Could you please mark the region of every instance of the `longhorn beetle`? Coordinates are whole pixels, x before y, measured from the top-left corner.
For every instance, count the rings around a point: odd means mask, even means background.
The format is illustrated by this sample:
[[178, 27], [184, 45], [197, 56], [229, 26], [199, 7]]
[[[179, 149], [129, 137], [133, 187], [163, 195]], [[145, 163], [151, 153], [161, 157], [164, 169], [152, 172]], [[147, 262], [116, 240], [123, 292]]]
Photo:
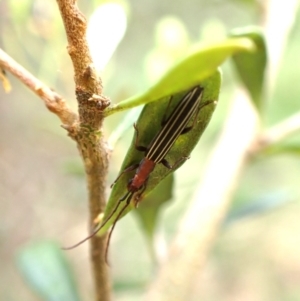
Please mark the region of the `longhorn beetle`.
[[[137, 169], [133, 177], [128, 183], [127, 188], [128, 192], [121, 198], [109, 216], [86, 238], [68, 249], [73, 248], [79, 245], [95, 235], [110, 219], [118, 209], [119, 205], [123, 202], [126, 201], [124, 206], [117, 215], [114, 221], [108, 237], [105, 258], [107, 258], [107, 251], [112, 232], [116, 224], [116, 223], [130, 203], [134, 194], [138, 192], [134, 200], [135, 206], [137, 207], [142, 195], [146, 188], [148, 179], [156, 164], [161, 163], [169, 169], [173, 169], [180, 163], [189, 157], [183, 157], [178, 160], [171, 166], [165, 158], [166, 156], [176, 141], [179, 136], [191, 130], [197, 120], [197, 117], [200, 110], [207, 105], [212, 103], [212, 101], [201, 102], [204, 89], [200, 86], [195, 86], [184, 95], [167, 118], [163, 118], [162, 127], [150, 143], [148, 147], [138, 145], [139, 132], [135, 123], [134, 128], [136, 132], [135, 147], [138, 151], [144, 151], [144, 157], [139, 163], [131, 165], [122, 171], [113, 183], [111, 187], [116, 183], [123, 174]], [[194, 117], [192, 125], [188, 126], [189, 121]], [[169, 106], [172, 99], [170, 99], [168, 107]]]

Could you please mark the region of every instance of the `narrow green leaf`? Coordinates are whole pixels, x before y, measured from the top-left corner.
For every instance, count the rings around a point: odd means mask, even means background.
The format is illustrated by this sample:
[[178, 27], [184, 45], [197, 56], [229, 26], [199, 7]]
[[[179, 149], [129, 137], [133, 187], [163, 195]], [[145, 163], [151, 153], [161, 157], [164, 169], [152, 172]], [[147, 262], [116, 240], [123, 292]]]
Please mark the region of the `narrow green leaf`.
[[[215, 74], [203, 81], [201, 85], [204, 89], [203, 96], [201, 102], [214, 101], [210, 104], [201, 109], [197, 117], [197, 121], [191, 131], [179, 137], [169, 152], [166, 158], [171, 165], [184, 157], [189, 157], [192, 151], [198, 142], [205, 129], [208, 124], [213, 113], [218, 99], [221, 81], [221, 76], [218, 70]], [[153, 138], [161, 128], [161, 123], [169, 102], [170, 96], [158, 101], [146, 105], [142, 111], [137, 123], [137, 127], [139, 130], [139, 139], [138, 144], [147, 147]], [[133, 177], [135, 170], [122, 175], [113, 188], [105, 211], [104, 220], [112, 213], [119, 201], [127, 193], [127, 182]], [[151, 174], [147, 183], [147, 186], [142, 198], [146, 197], [164, 178], [174, 171], [167, 168], [161, 164], [157, 164], [154, 170]], [[135, 137], [134, 138], [121, 167], [121, 171], [134, 164], [139, 163], [145, 154], [136, 150], [134, 145]], [[118, 213], [124, 205], [121, 205], [113, 216], [99, 232], [99, 234], [105, 233], [112, 224]], [[186, 91], [173, 95], [171, 106], [167, 109], [171, 111], [182, 98]], [[123, 215], [130, 211], [133, 207], [132, 203], [125, 211]], [[180, 167], [184, 162], [182, 162], [176, 169]]]
[[237, 53], [233, 56], [233, 60], [238, 74], [243, 83], [247, 89], [256, 107], [260, 110], [262, 105], [265, 72], [267, 61], [267, 51], [266, 46], [265, 39], [260, 28], [254, 27], [248, 27], [244, 28], [233, 30], [230, 36], [235, 37], [247, 37], [255, 43], [256, 47], [256, 52], [243, 52]]
[[189, 55], [167, 72], [154, 86], [142, 94], [132, 97], [106, 109], [104, 112], [105, 116], [137, 106], [161, 99], [185, 90], [202, 82], [206, 78], [214, 74], [218, 67], [229, 57], [236, 53], [246, 51], [255, 51], [255, 46], [251, 39], [245, 38], [233, 38], [217, 43], [205, 47], [201, 46], [197, 46]]
[[80, 299], [77, 290], [74, 278], [69, 265], [62, 251], [56, 243], [50, 242], [39, 242], [37, 243], [33, 243], [23, 248], [17, 255], [17, 264], [21, 273], [29, 285], [43, 300], [50, 301], [79, 301]]

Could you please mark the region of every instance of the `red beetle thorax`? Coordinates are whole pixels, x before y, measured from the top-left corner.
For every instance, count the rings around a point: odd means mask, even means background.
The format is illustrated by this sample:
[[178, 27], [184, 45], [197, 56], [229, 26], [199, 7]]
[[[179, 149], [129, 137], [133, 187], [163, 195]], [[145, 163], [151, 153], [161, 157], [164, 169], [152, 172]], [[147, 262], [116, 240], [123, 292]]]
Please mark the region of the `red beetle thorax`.
[[145, 183], [145, 182], [148, 178], [150, 174], [153, 170], [155, 166], [155, 162], [146, 158], [144, 158], [141, 162], [137, 170], [135, 175], [132, 180], [132, 181], [129, 182], [128, 186], [128, 190], [132, 192], [138, 191]]

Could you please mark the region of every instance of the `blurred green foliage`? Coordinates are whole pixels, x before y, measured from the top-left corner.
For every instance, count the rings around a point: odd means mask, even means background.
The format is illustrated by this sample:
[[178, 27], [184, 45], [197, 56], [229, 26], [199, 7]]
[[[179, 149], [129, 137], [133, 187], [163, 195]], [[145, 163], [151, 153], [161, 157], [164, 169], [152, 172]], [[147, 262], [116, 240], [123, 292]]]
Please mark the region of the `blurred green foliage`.
[[52, 301], [59, 301], [63, 300], [68, 301], [76, 301], [80, 300], [73, 274], [69, 265], [62, 251], [57, 243], [46, 241], [39, 241], [41, 242], [31, 244], [26, 246], [19, 251], [17, 258], [17, 263], [20, 270], [24, 277], [32, 288], [43, 300]]
[[[13, 263], [15, 253], [20, 250], [25, 242], [45, 237], [60, 240], [60, 246], [83, 237], [87, 221], [86, 192], [84, 179], [69, 175], [75, 170], [78, 175], [78, 155], [74, 144], [60, 127], [57, 118], [48, 112], [40, 100], [8, 74], [13, 90], [8, 96], [0, 87], [0, 207], [1, 217], [0, 239], [1, 247], [0, 300], [41, 300], [27, 288]], [[199, 291], [195, 292], [197, 298], [205, 301], [241, 299], [282, 301], [299, 300], [300, 266], [298, 260], [300, 249], [299, 233], [300, 229], [299, 214], [299, 134], [288, 139], [287, 147], [279, 148], [278, 155], [255, 158], [245, 171], [240, 181], [230, 216], [235, 222], [224, 228], [205, 269], [206, 277], [199, 279]], [[102, 75], [106, 94], [116, 103], [144, 90], [159, 78], [162, 73], [184, 55], [191, 45], [200, 41], [214, 41], [223, 37], [234, 28], [250, 25], [259, 25], [263, 12], [257, 1], [172, 1], [133, 1], [124, 2], [130, 12], [125, 36]], [[66, 50], [66, 39], [56, 2], [48, 0], [0, 0], [0, 47], [36, 76], [66, 98], [71, 105], [76, 109], [72, 66]], [[176, 200], [160, 216], [155, 237], [159, 242], [157, 247], [162, 254], [164, 238], [167, 242], [172, 238], [181, 215], [189, 204], [189, 197], [202, 174], [205, 162], [223, 122], [234, 91], [238, 84], [228, 63], [223, 68], [222, 100], [209, 127], [189, 160], [176, 174], [174, 195]], [[152, 277], [153, 266], [137, 223], [129, 216], [120, 222], [113, 238], [111, 252], [112, 272], [116, 297], [121, 300], [139, 300], [142, 292]], [[263, 118], [264, 124], [272, 125], [299, 111], [299, 63], [298, 56], [300, 45], [299, 17], [300, 13], [298, 9], [277, 73], [273, 75], [272, 90], [268, 90], [263, 100], [267, 102]], [[79, 290], [83, 292], [84, 300], [90, 300], [92, 293], [92, 282], [88, 265], [86, 245], [67, 254], [74, 268]], [[110, 182], [116, 177], [132, 136], [132, 129], [119, 140], [112, 155]], [[107, 137], [117, 126], [122, 115], [117, 113], [106, 120], [105, 133]], [[79, 1], [79, 6], [88, 17], [101, 1]], [[282, 12], [278, 22], [286, 15]], [[267, 49], [270, 54], [275, 50]]]

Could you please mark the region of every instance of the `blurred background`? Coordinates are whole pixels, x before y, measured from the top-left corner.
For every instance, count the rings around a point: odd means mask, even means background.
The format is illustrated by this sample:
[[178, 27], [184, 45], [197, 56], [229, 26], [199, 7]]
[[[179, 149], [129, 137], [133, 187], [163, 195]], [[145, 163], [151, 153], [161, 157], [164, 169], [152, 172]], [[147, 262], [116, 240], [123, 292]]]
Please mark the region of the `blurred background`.
[[[201, 41], [220, 41], [234, 28], [252, 25], [262, 25], [268, 36], [271, 64], [266, 95], [265, 115], [262, 126], [268, 127], [299, 111], [300, 79], [300, 62], [297, 58], [300, 50], [300, 12], [293, 0], [294, 10], [279, 3], [279, 9], [274, 6], [275, 1], [235, 0], [153, 1], [121, 0], [117, 2], [78, 1], [79, 7], [90, 21], [88, 36], [97, 69], [103, 80], [104, 94], [115, 103], [143, 90], [156, 80], [163, 71], [183, 56], [192, 44]], [[40, 241], [55, 241], [61, 246], [71, 245], [86, 236], [88, 220], [86, 186], [81, 162], [74, 142], [68, 138], [57, 117], [46, 109], [42, 101], [11, 75], [7, 74], [13, 89], [8, 95], [0, 88], [0, 300], [41, 300], [28, 287], [18, 268], [17, 261], [18, 255], [28, 244]], [[300, 300], [300, 205], [299, 201], [300, 185], [299, 135], [293, 135], [283, 148], [254, 158], [244, 171], [227, 217], [199, 279], [195, 300], [245, 300], [257, 301], [264, 300]], [[72, 65], [66, 49], [67, 41], [56, 2], [48, 0], [0, 0], [0, 47], [34, 75], [65, 98], [76, 111]], [[223, 66], [223, 82], [219, 105], [211, 122], [189, 161], [176, 173], [174, 199], [163, 208], [157, 228], [157, 238], [162, 254], [176, 231], [178, 223], [189, 202], [189, 197], [203, 174], [205, 163], [222, 127], [232, 98], [239, 84], [230, 62]], [[114, 283], [114, 293], [118, 300], [138, 300], [155, 274], [155, 268], [137, 219], [132, 212], [119, 222], [113, 237], [110, 252], [111, 271]], [[65, 253], [71, 266], [83, 300], [89, 300], [94, 295], [89, 262], [88, 243], [76, 249]], [[111, 160], [107, 193], [118, 172], [133, 133], [131, 126], [115, 145]], [[276, 47], [276, 34], [284, 23], [290, 23], [281, 54]], [[124, 114], [116, 114], [105, 121], [105, 134], [108, 139]], [[133, 115], [132, 123], [137, 119]]]

